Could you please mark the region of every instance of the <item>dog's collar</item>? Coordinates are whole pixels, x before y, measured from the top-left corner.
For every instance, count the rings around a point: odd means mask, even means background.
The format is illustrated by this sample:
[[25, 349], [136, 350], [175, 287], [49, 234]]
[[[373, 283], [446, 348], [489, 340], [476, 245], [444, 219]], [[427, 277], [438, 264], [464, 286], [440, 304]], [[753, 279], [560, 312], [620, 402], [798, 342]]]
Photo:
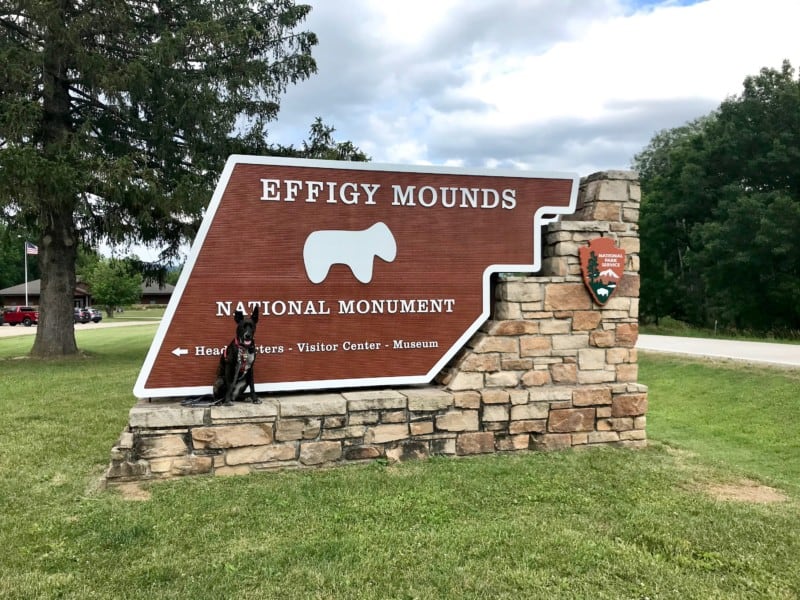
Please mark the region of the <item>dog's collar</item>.
[[[240, 344], [238, 339], [234, 338], [233, 343], [240, 351], [237, 353], [240, 361], [243, 354], [240, 349], [245, 349], [248, 353], [255, 352], [255, 347], [253, 342], [249, 345]], [[223, 356], [227, 358], [227, 353], [229, 346], [225, 346], [223, 350]]]

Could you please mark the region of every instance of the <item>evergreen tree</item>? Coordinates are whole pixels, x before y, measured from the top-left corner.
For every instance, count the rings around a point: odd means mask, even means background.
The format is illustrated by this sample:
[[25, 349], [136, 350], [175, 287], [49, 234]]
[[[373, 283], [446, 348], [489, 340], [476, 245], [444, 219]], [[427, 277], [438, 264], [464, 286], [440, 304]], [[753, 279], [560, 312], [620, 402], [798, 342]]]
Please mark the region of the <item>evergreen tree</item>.
[[596, 255], [594, 251], [591, 251], [589, 258], [587, 262], [587, 273], [589, 280], [590, 284], [594, 284], [598, 279], [600, 275], [598, 264], [598, 260]]
[[30, 0], [0, 4], [0, 196], [0, 215], [38, 233], [39, 263], [41, 270], [41, 318], [32, 353], [41, 356], [69, 354], [77, 351], [72, 324], [72, 297], [77, 249], [80, 243], [161, 241], [176, 252], [181, 242], [192, 237], [226, 157], [233, 153], [268, 153], [267, 124], [277, 116], [280, 96], [288, 85], [309, 77], [317, 69], [310, 52], [317, 40], [313, 33], [297, 30], [311, 8], [288, 0], [237, 0], [184, 2], [179, 0]]

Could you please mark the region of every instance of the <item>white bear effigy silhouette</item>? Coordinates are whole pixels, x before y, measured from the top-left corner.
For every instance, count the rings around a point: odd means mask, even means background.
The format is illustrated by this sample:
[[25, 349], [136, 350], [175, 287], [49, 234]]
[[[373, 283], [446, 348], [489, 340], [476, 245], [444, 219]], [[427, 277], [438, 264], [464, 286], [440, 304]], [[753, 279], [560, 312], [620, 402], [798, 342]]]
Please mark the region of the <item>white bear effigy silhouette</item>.
[[397, 245], [391, 230], [381, 221], [364, 230], [358, 231], [334, 230], [321, 230], [312, 232], [305, 241], [303, 255], [306, 272], [310, 281], [316, 284], [323, 282], [327, 276], [331, 267], [336, 264], [342, 264], [348, 266], [356, 279], [362, 283], [369, 283], [372, 279], [374, 260], [376, 256], [387, 262], [394, 261], [397, 251]]

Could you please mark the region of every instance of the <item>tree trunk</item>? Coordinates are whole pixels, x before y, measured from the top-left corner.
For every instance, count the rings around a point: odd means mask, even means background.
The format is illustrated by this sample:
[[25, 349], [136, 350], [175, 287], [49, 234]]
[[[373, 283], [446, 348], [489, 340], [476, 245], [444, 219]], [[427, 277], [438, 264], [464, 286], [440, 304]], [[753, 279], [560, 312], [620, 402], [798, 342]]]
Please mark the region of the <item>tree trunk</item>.
[[73, 302], [76, 279], [75, 271], [77, 238], [71, 209], [65, 209], [60, 215], [51, 213], [51, 225], [44, 228], [40, 242], [39, 258], [41, 275], [41, 284], [38, 328], [31, 354], [40, 357], [49, 357], [76, 354], [78, 350], [74, 333]]
[[[77, 354], [78, 350], [74, 333], [73, 302], [76, 279], [75, 272], [78, 239], [73, 213], [75, 206], [74, 192], [47, 181], [40, 185], [38, 200], [41, 204], [39, 219], [40, 234], [39, 247], [39, 260], [41, 279], [39, 324], [31, 355], [49, 357]], [[70, 112], [70, 97], [67, 73], [70, 56], [65, 21], [68, 0], [59, 0], [57, 13], [48, 25], [43, 54], [42, 77], [43, 86], [41, 136], [43, 155], [54, 163], [64, 160], [68, 151], [72, 127]]]

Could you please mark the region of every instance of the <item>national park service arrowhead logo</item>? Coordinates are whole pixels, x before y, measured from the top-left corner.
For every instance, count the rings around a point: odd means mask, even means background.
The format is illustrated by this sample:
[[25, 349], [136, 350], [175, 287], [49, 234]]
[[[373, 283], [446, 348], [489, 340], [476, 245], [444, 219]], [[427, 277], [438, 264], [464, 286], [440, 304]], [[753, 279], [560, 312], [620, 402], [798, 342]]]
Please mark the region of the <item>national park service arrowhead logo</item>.
[[613, 296], [623, 276], [625, 261], [625, 251], [615, 245], [613, 239], [604, 237], [592, 240], [588, 246], [579, 248], [580, 263], [584, 281], [596, 303], [602, 306]]

